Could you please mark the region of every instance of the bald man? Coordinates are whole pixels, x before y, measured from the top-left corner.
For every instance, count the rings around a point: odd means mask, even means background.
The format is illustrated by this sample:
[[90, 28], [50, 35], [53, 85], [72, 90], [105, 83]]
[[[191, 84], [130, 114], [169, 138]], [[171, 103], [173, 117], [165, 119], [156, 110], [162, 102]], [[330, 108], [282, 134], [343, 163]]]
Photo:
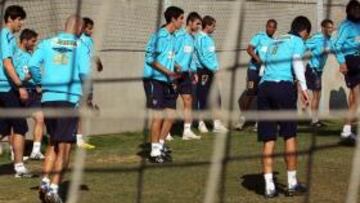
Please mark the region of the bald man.
[[[66, 111], [75, 112], [83, 92], [82, 87], [83, 82], [90, 74], [90, 50], [84, 45], [79, 38], [82, 28], [83, 21], [80, 16], [72, 15], [66, 21], [64, 31], [51, 38], [45, 40], [41, 42], [29, 62], [29, 67], [32, 77], [36, 84], [41, 85], [43, 90], [42, 101], [42, 107], [54, 109], [58, 112]], [[44, 201], [54, 203], [63, 202], [58, 193], [63, 173], [67, 166], [69, 160], [71, 149], [71, 145], [76, 142], [76, 133], [78, 118], [74, 116], [68, 117], [48, 117], [45, 112], [45, 124], [50, 138], [50, 142], [46, 154], [43, 169], [43, 175], [40, 186], [40, 199]], [[40, 71], [41, 65], [45, 71]]]

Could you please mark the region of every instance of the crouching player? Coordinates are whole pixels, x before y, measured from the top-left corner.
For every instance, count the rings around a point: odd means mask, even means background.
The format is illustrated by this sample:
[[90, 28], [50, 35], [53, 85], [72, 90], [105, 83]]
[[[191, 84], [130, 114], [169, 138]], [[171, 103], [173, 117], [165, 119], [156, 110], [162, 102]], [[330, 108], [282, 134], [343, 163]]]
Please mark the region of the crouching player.
[[[88, 49], [78, 38], [82, 28], [82, 19], [78, 16], [72, 15], [66, 21], [64, 32], [61, 32], [54, 37], [45, 40], [40, 43], [29, 62], [29, 67], [32, 77], [36, 84], [42, 85], [43, 93], [41, 101], [43, 108], [54, 109], [60, 112], [64, 111], [76, 113], [77, 106], [82, 94], [82, 84], [90, 73], [90, 54]], [[64, 170], [66, 169], [69, 161], [71, 149], [71, 145], [76, 142], [76, 134], [78, 119], [76, 115], [72, 115], [56, 117], [50, 117], [45, 113], [45, 124], [50, 137], [43, 168], [43, 175], [40, 186], [40, 198], [48, 202], [62, 202], [58, 192]], [[42, 66], [43, 72], [39, 71]], [[52, 175], [51, 182], [49, 176]]]
[[[304, 66], [302, 62], [302, 58], [305, 52], [305, 45], [303, 40], [307, 38], [311, 30], [311, 23], [306, 17], [300, 16], [294, 19], [291, 26], [291, 30], [288, 35], [283, 35], [270, 44], [264, 60], [265, 64], [264, 74], [260, 83], [258, 95], [258, 107], [260, 111], [271, 111], [288, 110], [296, 111], [297, 97], [297, 93], [293, 73], [294, 72], [301, 86], [301, 93], [304, 103], [308, 104], [308, 98]], [[273, 178], [273, 156], [278, 130], [279, 128], [279, 135], [285, 139], [285, 160], [287, 169], [288, 181], [288, 186], [287, 195], [291, 196], [300, 193], [305, 192], [305, 187], [298, 183], [296, 175], [297, 162], [296, 149], [296, 137], [297, 125], [296, 121], [264, 121], [260, 120], [258, 124], [258, 132], [259, 140], [264, 142], [263, 149], [263, 170], [265, 181], [265, 198], [274, 198], [277, 194]]]
[[[17, 73], [22, 81], [28, 92], [29, 98], [24, 104], [25, 108], [41, 108], [41, 88], [37, 87], [29, 74], [28, 63], [34, 50], [37, 40], [38, 35], [35, 31], [28, 29], [24, 29], [20, 35], [20, 44], [14, 56], [14, 65]], [[35, 111], [32, 116], [35, 122], [33, 134], [33, 148], [30, 157], [31, 159], [40, 160], [45, 158], [41, 151], [41, 143], [44, 131], [44, 116], [42, 111]]]
[[[145, 54], [144, 75], [143, 83], [146, 96], [147, 107], [153, 110], [151, 124], [151, 146], [150, 161], [157, 163], [163, 163], [167, 158], [166, 148], [164, 148], [164, 141], [172, 126], [174, 113], [176, 108], [176, 102], [177, 94], [172, 81], [178, 77], [174, 70], [175, 58], [175, 31], [181, 28], [184, 20], [184, 10], [173, 6], [166, 9], [164, 16], [167, 24], [151, 36], [146, 46]], [[167, 115], [163, 118], [164, 109]]]

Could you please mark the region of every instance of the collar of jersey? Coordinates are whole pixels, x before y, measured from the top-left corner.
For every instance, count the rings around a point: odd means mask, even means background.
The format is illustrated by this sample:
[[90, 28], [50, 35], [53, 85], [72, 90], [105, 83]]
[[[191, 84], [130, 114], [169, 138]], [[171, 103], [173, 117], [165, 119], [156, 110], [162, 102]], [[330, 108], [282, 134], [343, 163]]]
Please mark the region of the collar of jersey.
[[172, 34], [166, 29], [168, 28], [164, 27], [160, 29], [158, 35], [162, 37], [165, 36], [163, 37], [168, 36]]
[[175, 32], [175, 35], [179, 36], [184, 35], [187, 33], [186, 29], [183, 27], [181, 28]]
[[26, 51], [19, 47], [17, 50], [18, 51], [22, 54], [31, 54], [27, 51]]
[[77, 36], [74, 34], [64, 32], [60, 32], [58, 36], [61, 37], [72, 39], [76, 40]]
[[208, 34], [202, 31], [200, 31], [199, 34], [204, 36], [208, 36]]
[[297, 37], [302, 38], [298, 33], [290, 31], [289, 33], [288, 31], [288, 34], [293, 35]]

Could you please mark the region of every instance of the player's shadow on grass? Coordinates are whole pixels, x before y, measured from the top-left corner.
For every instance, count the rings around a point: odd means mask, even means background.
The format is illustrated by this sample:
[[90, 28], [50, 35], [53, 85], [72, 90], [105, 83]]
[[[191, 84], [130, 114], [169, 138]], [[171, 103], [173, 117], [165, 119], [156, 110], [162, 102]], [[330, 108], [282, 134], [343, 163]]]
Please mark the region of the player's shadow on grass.
[[12, 162], [0, 165], [0, 176], [5, 175], [12, 175], [16, 172], [14, 172], [14, 167], [12, 163], [10, 163]]
[[[258, 173], [260, 174], [251, 174], [245, 175], [241, 177], [241, 185], [245, 188], [250, 191], [252, 191], [259, 195], [264, 195], [264, 191], [265, 187], [264, 177], [262, 173]], [[285, 193], [286, 189], [286, 185], [282, 184], [277, 182], [277, 178], [276, 177], [279, 173], [277, 172], [275, 172], [273, 173], [274, 177], [274, 181], [278, 192], [281, 193]]]
[[299, 133], [307, 133], [312, 134], [312, 133], [316, 136], [339, 136], [340, 134], [340, 130], [338, 129], [325, 129], [327, 128], [319, 129], [314, 129], [311, 127], [307, 127], [309, 128], [300, 128], [296, 131]]
[[181, 137], [183, 132], [184, 126], [184, 122], [181, 118], [181, 120], [179, 119], [177, 120], [175, 120], [172, 127], [170, 132], [172, 136], [177, 136]]
[[143, 158], [145, 158], [149, 157], [151, 150], [151, 143], [147, 142], [148, 143], [143, 143], [139, 145], [139, 149], [141, 150], [136, 154], [139, 156]]
[[329, 101], [329, 105], [330, 111], [333, 110], [347, 110], [348, 108], [347, 96], [345, 91], [343, 87], [340, 87], [339, 90], [331, 90], [330, 95]]
[[335, 121], [327, 120], [323, 121], [322, 121], [325, 125], [325, 126], [318, 128], [312, 127], [310, 121], [299, 121], [298, 123], [298, 127], [297, 132], [300, 133], [313, 134], [316, 136], [326, 136], [326, 137], [330, 136], [334, 136], [338, 137], [340, 135], [341, 129], [339, 128], [333, 128], [339, 124]]
[[[70, 187], [71, 183], [70, 181], [64, 181], [64, 182], [60, 184], [59, 189], [59, 194], [62, 199], [65, 203], [65, 199], [66, 201], [68, 196], [68, 191]], [[82, 183], [79, 187], [79, 190], [82, 191], [90, 191], [90, 189], [87, 185], [83, 184]], [[34, 190], [38, 191], [39, 190], [39, 186], [34, 186], [36, 187], [31, 187], [30, 190]]]

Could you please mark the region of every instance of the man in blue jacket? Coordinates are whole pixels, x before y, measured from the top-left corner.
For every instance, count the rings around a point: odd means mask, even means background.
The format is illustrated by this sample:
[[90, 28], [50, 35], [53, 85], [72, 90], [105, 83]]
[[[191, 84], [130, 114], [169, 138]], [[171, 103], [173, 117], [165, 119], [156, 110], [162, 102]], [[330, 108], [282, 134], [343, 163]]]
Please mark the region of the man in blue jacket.
[[[196, 35], [195, 44], [195, 55], [194, 59], [197, 70], [198, 80], [196, 88], [196, 98], [195, 105], [198, 110], [208, 110], [209, 108], [208, 102], [210, 94], [211, 88], [215, 88], [213, 84], [215, 74], [218, 72], [219, 68], [218, 57], [217, 59], [216, 51], [215, 42], [211, 35], [215, 30], [216, 25], [216, 21], [213, 17], [209, 16], [204, 16], [202, 24], [202, 31]], [[224, 133], [229, 130], [223, 125], [219, 119], [214, 119], [214, 132]], [[208, 131], [207, 127], [203, 119], [200, 119], [198, 128], [201, 133], [207, 133]], [[220, 107], [220, 94], [218, 100], [219, 105]]]
[[[29, 62], [29, 67], [32, 78], [36, 84], [42, 86], [43, 93], [41, 102], [44, 108], [67, 112], [76, 113], [77, 106], [79, 105], [79, 101], [83, 94], [83, 83], [90, 76], [91, 66], [91, 55], [89, 50], [83, 42], [79, 38], [82, 28], [82, 18], [73, 14], [66, 20], [64, 32], [61, 32], [54, 37], [43, 40], [39, 45]], [[50, 139], [43, 168], [43, 175], [40, 186], [40, 198], [44, 199], [48, 202], [62, 202], [58, 192], [63, 173], [67, 166], [69, 161], [72, 144], [76, 142], [76, 135], [78, 120], [77, 116], [69, 115], [70, 116], [50, 117], [45, 114], [45, 123]], [[39, 70], [42, 66], [43, 71]], [[50, 174], [52, 176], [50, 182]]]
[[[26, 13], [22, 7], [17, 5], [13, 5], [6, 8], [4, 15], [5, 24], [0, 33], [0, 53], [1, 57], [0, 70], [0, 106], [6, 109], [21, 108], [22, 104], [20, 104], [28, 99], [28, 93], [23, 83], [17, 74], [14, 65], [14, 56], [18, 48], [14, 34], [15, 33], [20, 31], [26, 17]], [[9, 138], [11, 144], [14, 152], [14, 161], [15, 177], [30, 177], [32, 176], [24, 165], [23, 161], [23, 157], [25, 141], [25, 135], [28, 130], [27, 122], [25, 118], [0, 118], [0, 135], [7, 136], [11, 135]]]
[[[28, 29], [24, 29], [20, 35], [20, 44], [14, 56], [14, 64], [17, 73], [22, 81], [28, 92], [29, 98], [24, 104], [25, 108], [36, 109], [41, 108], [41, 89], [35, 85], [29, 74], [28, 64], [37, 42], [38, 34], [33, 30]], [[41, 151], [41, 143], [43, 136], [44, 132], [44, 116], [42, 111], [33, 111], [32, 117], [35, 121], [34, 125], [33, 138], [33, 148], [30, 157], [31, 159], [40, 160], [45, 158]]]
[[[94, 42], [92, 37], [94, 28], [94, 21], [88, 17], [83, 17], [83, 22], [84, 24], [83, 29], [83, 33], [81, 34], [80, 39], [88, 48], [89, 49], [91, 54], [92, 60], [95, 63], [96, 69], [99, 73], [103, 70], [103, 66], [101, 61], [99, 57], [94, 55], [95, 52], [94, 47]], [[78, 131], [76, 135], [76, 143], [78, 147], [86, 149], [93, 149], [96, 147], [95, 146], [87, 142], [83, 134], [82, 135], [82, 131], [81, 120], [80, 122], [79, 120]], [[91, 108], [98, 109], [98, 106], [95, 104], [93, 104], [93, 84], [91, 84], [91, 90], [86, 101], [87, 105]]]
[[[251, 58], [247, 71], [247, 79], [246, 92], [244, 96], [239, 98], [239, 107], [242, 112], [249, 110], [253, 101], [257, 94], [258, 84], [261, 78], [260, 73], [261, 66], [262, 64], [261, 55], [264, 55], [266, 52], [269, 44], [274, 40], [273, 35], [275, 34], [277, 27], [277, 21], [273, 19], [269, 19], [266, 24], [266, 32], [259, 32], [252, 37], [249, 44], [247, 48], [247, 52]], [[239, 123], [234, 127], [239, 130], [243, 130], [242, 129], [246, 121], [244, 116], [241, 116]], [[255, 129], [257, 128], [255, 124]]]
[[352, 122], [354, 121], [360, 98], [360, 40], [360, 2], [356, 0], [351, 0], [347, 5], [346, 9], [347, 17], [340, 25], [338, 28], [337, 36], [335, 37], [333, 45], [337, 60], [340, 65], [340, 71], [344, 74], [347, 87], [350, 89], [350, 93], [352, 94], [349, 107], [349, 112], [342, 131], [341, 135], [341, 139], [346, 143], [355, 144], [356, 140], [356, 134], [353, 133], [351, 127]]
[[322, 31], [314, 35], [306, 41], [306, 47], [311, 53], [311, 58], [309, 62], [306, 67], [306, 72], [305, 74], [308, 88], [312, 91], [312, 95], [310, 107], [311, 108], [312, 120], [311, 125], [315, 127], [321, 127], [325, 124], [321, 122], [318, 117], [318, 112], [322, 86], [322, 81], [321, 79], [324, 67], [331, 49], [331, 37], [333, 30], [333, 23], [330, 19], [326, 19], [321, 22]]
[[183, 101], [184, 105], [184, 127], [182, 139], [185, 140], [196, 139], [200, 139], [201, 137], [196, 135], [191, 129], [192, 120], [191, 115], [193, 99], [193, 83], [197, 82], [196, 66], [195, 66], [193, 58], [194, 52], [194, 35], [196, 35], [200, 27], [202, 22], [202, 18], [197, 12], [192, 12], [188, 14], [186, 22], [187, 26], [179, 30], [175, 33], [176, 39], [176, 45], [175, 47], [176, 51], [175, 62], [175, 66], [181, 73], [181, 77], [177, 81], [177, 90]]
[[[297, 89], [295, 79], [298, 79], [301, 89], [302, 100], [307, 106], [308, 98], [307, 87], [305, 77], [305, 70], [302, 59], [306, 50], [304, 41], [309, 35], [311, 31], [311, 24], [308, 18], [302, 16], [298, 16], [293, 20], [289, 34], [283, 35], [270, 44], [267, 51], [264, 59], [265, 63], [264, 73], [259, 85], [258, 94], [258, 109], [261, 111], [291, 111], [296, 112], [297, 104]], [[264, 143], [263, 148], [263, 170], [265, 182], [265, 198], [274, 198], [277, 194], [273, 178], [273, 155], [277, 136], [283, 137], [285, 141], [285, 154], [288, 182], [287, 196], [291, 196], [297, 194], [301, 194], [306, 191], [305, 187], [298, 183], [296, 172], [297, 166], [296, 145], [297, 121], [274, 120], [268, 121], [260, 120], [258, 123], [258, 139]]]
[[174, 83], [178, 77], [178, 73], [175, 72], [174, 63], [175, 65], [175, 31], [182, 27], [184, 18], [184, 11], [177, 7], [171, 6], [163, 13], [166, 21], [166, 25], [156, 32], [152, 34], [146, 46], [145, 54], [144, 71], [143, 79], [147, 108], [152, 110], [151, 128], [150, 132], [151, 136], [151, 144], [150, 161], [156, 163], [162, 163], [171, 159], [164, 144], [166, 136], [167, 136], [172, 126], [174, 113], [176, 108], [176, 101], [177, 95]]

